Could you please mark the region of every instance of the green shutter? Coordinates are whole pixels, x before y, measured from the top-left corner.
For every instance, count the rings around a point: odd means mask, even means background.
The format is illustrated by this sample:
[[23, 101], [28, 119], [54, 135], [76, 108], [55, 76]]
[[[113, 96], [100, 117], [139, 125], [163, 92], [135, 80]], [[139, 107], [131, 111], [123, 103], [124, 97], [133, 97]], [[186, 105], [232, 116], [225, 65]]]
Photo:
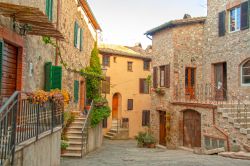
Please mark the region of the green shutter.
[[75, 20], [74, 31], [74, 47], [77, 47], [77, 43], [78, 33], [78, 24]]
[[46, 0], [46, 5], [45, 12], [48, 17], [49, 20], [52, 21], [53, 11], [53, 0]]
[[48, 17], [49, 15], [49, 5], [50, 7], [49, 3], [50, 5], [50, 0], [46, 0], [46, 2], [45, 6], [46, 4], [45, 13]]
[[60, 66], [52, 66], [52, 89], [62, 89], [62, 67]]
[[52, 78], [52, 62], [48, 62], [46, 63], [45, 64], [45, 77], [44, 90], [46, 91], [50, 91], [51, 90]]
[[75, 80], [74, 83], [74, 102], [77, 103], [79, 99], [79, 81]]
[[80, 51], [84, 50], [83, 49], [83, 29], [81, 27], [80, 32]]

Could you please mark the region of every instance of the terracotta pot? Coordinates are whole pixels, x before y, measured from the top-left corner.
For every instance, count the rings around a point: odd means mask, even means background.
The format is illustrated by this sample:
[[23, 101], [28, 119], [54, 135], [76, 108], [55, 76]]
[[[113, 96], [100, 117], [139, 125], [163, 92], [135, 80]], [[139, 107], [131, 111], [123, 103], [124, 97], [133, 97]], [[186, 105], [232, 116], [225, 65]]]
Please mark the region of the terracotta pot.
[[66, 151], [66, 149], [61, 149], [61, 154], [64, 154]]
[[156, 146], [156, 144], [154, 143], [149, 143], [151, 144], [147, 144], [147, 148], [155, 148]]
[[89, 105], [85, 106], [85, 109], [89, 111], [91, 107], [92, 106]]

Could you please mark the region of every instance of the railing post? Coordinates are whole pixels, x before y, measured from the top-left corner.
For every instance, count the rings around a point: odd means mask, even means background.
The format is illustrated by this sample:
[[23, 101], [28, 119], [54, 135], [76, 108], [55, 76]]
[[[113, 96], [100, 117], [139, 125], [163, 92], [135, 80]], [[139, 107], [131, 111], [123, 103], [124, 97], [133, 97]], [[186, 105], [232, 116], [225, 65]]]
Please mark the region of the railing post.
[[40, 117], [39, 113], [40, 115], [39, 107], [40, 109], [40, 104], [38, 104], [38, 108], [36, 109], [37, 117], [36, 131], [36, 140], [38, 140], [39, 133], [39, 129], [40, 121], [39, 123]]
[[13, 165], [14, 164], [15, 150], [16, 134], [16, 128], [17, 116], [17, 112], [19, 109], [19, 102], [18, 98], [19, 100], [19, 95], [17, 95], [16, 100], [15, 98], [16, 103], [13, 109], [14, 113], [13, 111], [13, 115], [12, 120], [13, 120], [12, 125], [12, 131], [13, 129], [12, 133], [11, 148], [12, 152], [11, 165]]
[[53, 133], [54, 123], [54, 102], [52, 101], [50, 102], [51, 106], [51, 133]]

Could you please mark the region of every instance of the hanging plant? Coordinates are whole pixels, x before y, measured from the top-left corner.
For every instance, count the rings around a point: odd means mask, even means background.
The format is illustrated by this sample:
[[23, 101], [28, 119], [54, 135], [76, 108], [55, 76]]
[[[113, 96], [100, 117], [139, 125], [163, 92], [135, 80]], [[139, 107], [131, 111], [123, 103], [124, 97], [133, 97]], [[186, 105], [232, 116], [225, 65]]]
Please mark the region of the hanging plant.
[[161, 88], [156, 88], [155, 91], [155, 93], [161, 96], [164, 96], [165, 94], [165, 90]]

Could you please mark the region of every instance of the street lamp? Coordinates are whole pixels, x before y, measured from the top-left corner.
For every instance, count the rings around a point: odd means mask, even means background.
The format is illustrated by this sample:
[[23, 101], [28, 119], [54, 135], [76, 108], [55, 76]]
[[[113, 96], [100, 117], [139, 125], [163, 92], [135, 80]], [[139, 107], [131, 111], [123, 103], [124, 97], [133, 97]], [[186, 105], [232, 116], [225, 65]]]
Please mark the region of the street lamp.
[[102, 69], [102, 76], [103, 74], [105, 81], [104, 79], [105, 83], [105, 100], [106, 98], [107, 84], [106, 80], [107, 82], [106, 78], [107, 68], [104, 66]]

